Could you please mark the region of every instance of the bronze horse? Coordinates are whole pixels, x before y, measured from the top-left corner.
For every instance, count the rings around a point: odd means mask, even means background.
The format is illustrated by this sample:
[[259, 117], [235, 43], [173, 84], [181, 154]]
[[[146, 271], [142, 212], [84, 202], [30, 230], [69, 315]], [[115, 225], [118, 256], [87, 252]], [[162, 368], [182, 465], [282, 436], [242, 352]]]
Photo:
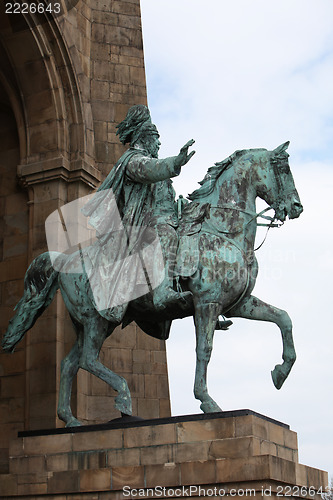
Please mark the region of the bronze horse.
[[[254, 248], [258, 216], [256, 212], [256, 198], [260, 196], [275, 212], [275, 219], [282, 221], [299, 217], [303, 210], [289, 166], [287, 150], [289, 143], [285, 143], [274, 150], [254, 149], [239, 151], [209, 169], [199, 189], [189, 196], [190, 202], [184, 210], [181, 228], [180, 241], [187, 238], [197, 250], [197, 258], [192, 274], [181, 278], [179, 286], [192, 292], [192, 296], [183, 303], [156, 313], [150, 293], [131, 301], [123, 321], [123, 327], [134, 320], [147, 334], [166, 339], [173, 319], [193, 315], [196, 333], [196, 368], [194, 390], [195, 397], [201, 401], [201, 411], [206, 412], [220, 412], [220, 408], [207, 391], [207, 368], [212, 352], [214, 332], [218, 324], [219, 315], [267, 321], [275, 323], [281, 331], [283, 346], [283, 363], [276, 365], [271, 375], [276, 388], [280, 389], [295, 362], [296, 356], [292, 335], [292, 324], [289, 316], [286, 312], [264, 302], [252, 295], [258, 271]], [[58, 415], [68, 427], [82, 424], [73, 416], [70, 405], [72, 381], [80, 367], [92, 373], [110, 385], [118, 394], [115, 400], [115, 407], [124, 414], [131, 415], [132, 409], [130, 392], [126, 380], [102, 364], [99, 359], [99, 353], [106, 338], [110, 336], [119, 323], [106, 320], [97, 311], [88, 293], [89, 287], [87, 276], [83, 273], [72, 274], [60, 272], [52, 267], [49, 251], [37, 257], [30, 266], [26, 274], [24, 295], [16, 307], [16, 314], [12, 319], [3, 340], [3, 350], [11, 351], [51, 302], [59, 287], [77, 333], [77, 340], [70, 352], [62, 362], [59, 394]], [[63, 254], [61, 258], [67, 262], [79, 258], [74, 254], [67, 256]]]

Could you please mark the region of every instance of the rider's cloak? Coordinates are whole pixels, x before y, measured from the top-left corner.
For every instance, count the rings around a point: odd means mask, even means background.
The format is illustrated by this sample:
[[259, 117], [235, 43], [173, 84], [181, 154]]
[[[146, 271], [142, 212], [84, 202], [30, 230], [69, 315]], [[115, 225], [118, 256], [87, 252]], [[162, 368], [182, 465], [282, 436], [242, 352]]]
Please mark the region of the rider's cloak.
[[[83, 214], [89, 218], [89, 223], [96, 231], [97, 241], [84, 252], [87, 264], [85, 268], [89, 279], [91, 290], [91, 298], [102, 316], [111, 321], [121, 321], [126, 311], [129, 301], [150, 291], [153, 283], [147, 283], [147, 277], [146, 268], [143, 268], [142, 249], [146, 252], [145, 262], [156, 259], [156, 250], [159, 243], [158, 238], [151, 228], [151, 222], [154, 210], [154, 192], [152, 184], [159, 183], [161, 189], [171, 190], [167, 180], [179, 174], [180, 168], [174, 166], [174, 157], [159, 160], [151, 157], [145, 151], [135, 148], [131, 148], [124, 153], [91, 200], [82, 209]], [[163, 276], [159, 280], [156, 286], [163, 280]]]

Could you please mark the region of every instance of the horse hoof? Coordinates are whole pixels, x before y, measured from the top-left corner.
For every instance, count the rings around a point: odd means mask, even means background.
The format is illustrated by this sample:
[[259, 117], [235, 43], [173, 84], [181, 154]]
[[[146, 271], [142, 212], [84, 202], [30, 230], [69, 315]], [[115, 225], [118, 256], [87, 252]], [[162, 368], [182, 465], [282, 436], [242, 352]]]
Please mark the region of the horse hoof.
[[82, 425], [74, 416], [69, 422], [67, 422], [65, 427], [67, 428], [72, 427], [78, 427]]
[[276, 365], [273, 371], [271, 371], [271, 374], [274, 386], [279, 390], [282, 386], [286, 378], [284, 373], [282, 369], [282, 365]]
[[202, 402], [201, 406], [200, 404], [200, 409], [205, 413], [213, 413], [222, 412], [222, 409], [213, 401], [205, 401], [207, 402]]
[[115, 399], [115, 408], [123, 414], [131, 416], [132, 414], [132, 404], [131, 397], [127, 395], [118, 395]]

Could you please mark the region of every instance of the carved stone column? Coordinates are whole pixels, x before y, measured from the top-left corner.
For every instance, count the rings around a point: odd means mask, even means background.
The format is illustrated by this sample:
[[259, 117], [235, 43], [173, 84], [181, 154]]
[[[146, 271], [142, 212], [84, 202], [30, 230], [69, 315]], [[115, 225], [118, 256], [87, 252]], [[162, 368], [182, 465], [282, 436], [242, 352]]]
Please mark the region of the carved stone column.
[[[74, 332], [59, 291], [53, 302], [38, 320], [33, 328], [27, 333], [26, 343], [25, 429], [31, 429], [63, 426], [56, 416], [61, 361], [74, 341]], [[90, 165], [76, 162], [73, 166], [64, 158], [58, 157], [47, 161], [18, 166], [18, 174], [22, 184], [28, 189], [29, 197], [29, 242], [28, 259], [29, 263], [38, 255], [48, 250], [46, 241], [45, 228], [45, 221], [50, 214], [71, 200], [87, 195], [95, 187], [100, 183], [101, 177], [100, 172]], [[73, 403], [76, 407], [77, 394], [75, 389], [73, 396]]]

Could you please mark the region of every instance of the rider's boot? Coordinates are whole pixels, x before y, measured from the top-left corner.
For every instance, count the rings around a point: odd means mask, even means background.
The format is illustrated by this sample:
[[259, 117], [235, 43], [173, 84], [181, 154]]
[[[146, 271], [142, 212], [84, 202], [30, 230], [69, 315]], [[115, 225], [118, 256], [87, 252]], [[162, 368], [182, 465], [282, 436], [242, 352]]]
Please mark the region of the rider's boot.
[[[164, 260], [164, 270], [165, 276], [162, 282], [153, 292], [153, 302], [155, 309], [159, 311], [164, 310], [168, 305], [177, 304], [180, 306], [186, 306], [186, 299], [193, 295], [190, 291], [185, 292], [175, 291], [173, 287], [175, 263], [175, 257], [177, 252], [178, 240], [177, 234], [174, 228], [169, 226], [168, 224], [162, 224], [158, 226], [158, 233], [162, 249]], [[155, 264], [158, 269], [160, 263], [156, 262]], [[156, 276], [161, 272], [156, 270]]]
[[190, 291], [183, 292], [175, 291], [173, 288], [173, 280], [169, 278], [165, 278], [161, 285], [154, 290], [153, 299], [154, 306], [157, 311], [160, 311], [173, 304], [181, 305], [186, 304], [186, 299], [193, 295]]
[[225, 331], [229, 329], [229, 327], [234, 323], [230, 320], [224, 320], [222, 321], [218, 319], [216, 323], [215, 330], [225, 330]]
[[183, 292], [179, 290], [179, 284], [176, 292], [173, 287], [174, 278], [173, 280], [174, 265], [174, 261], [170, 260], [167, 262], [165, 258], [165, 277], [161, 284], [153, 291], [153, 303], [156, 310], [160, 311], [173, 304], [177, 304], [181, 306], [186, 306], [186, 299], [193, 295], [190, 291]]

